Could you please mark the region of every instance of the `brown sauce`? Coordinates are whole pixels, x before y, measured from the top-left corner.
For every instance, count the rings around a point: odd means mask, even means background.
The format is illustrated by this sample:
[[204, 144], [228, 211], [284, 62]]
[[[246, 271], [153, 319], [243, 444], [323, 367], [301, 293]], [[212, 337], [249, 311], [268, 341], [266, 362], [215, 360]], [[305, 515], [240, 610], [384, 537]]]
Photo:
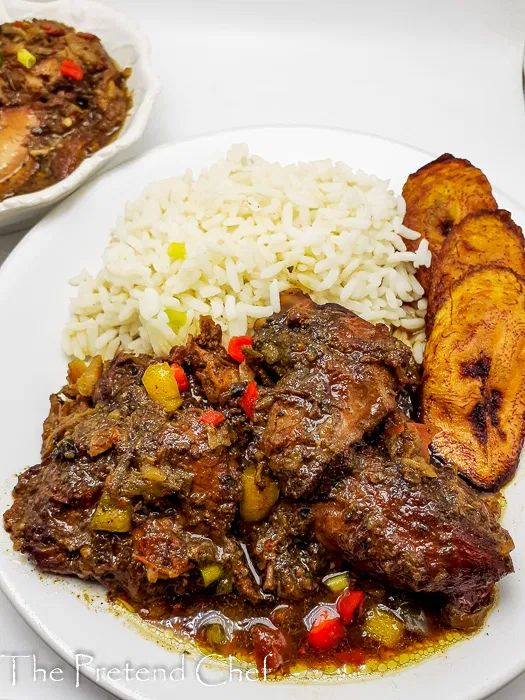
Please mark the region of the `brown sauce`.
[[[324, 674], [345, 675], [389, 671], [420, 660], [468, 636], [466, 632], [451, 629], [443, 623], [439, 598], [417, 596], [381, 588], [375, 581], [360, 579], [353, 584], [365, 593], [365, 604], [353, 623], [346, 627], [345, 637], [337, 647], [322, 652], [314, 649], [308, 642], [308, 628], [320, 607], [334, 608], [339, 594], [327, 590], [311, 598], [291, 603], [277, 603], [260, 604], [255, 607], [235, 594], [211, 597], [207, 595], [195, 596], [190, 601], [184, 600], [169, 609], [162, 604], [157, 607], [136, 609], [130, 601], [118, 597], [117, 604], [151, 624], [162, 634], [169, 632], [176, 640], [191, 643], [204, 655], [219, 659], [233, 658], [258, 667], [260, 678], [270, 679], [282, 675], [283, 668], [273, 673], [270, 655], [266, 663], [266, 674], [252, 633], [255, 627], [281, 630], [291, 644], [286, 673], [298, 676], [318, 671]], [[399, 621], [400, 636], [395, 644], [388, 646], [367, 632], [367, 620], [377, 608]]]

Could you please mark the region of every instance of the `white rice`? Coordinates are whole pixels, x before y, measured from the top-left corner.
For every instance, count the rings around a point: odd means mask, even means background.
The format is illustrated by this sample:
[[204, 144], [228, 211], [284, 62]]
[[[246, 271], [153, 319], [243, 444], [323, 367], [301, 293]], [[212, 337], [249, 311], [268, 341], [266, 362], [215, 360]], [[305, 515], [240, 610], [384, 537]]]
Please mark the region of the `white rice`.
[[[248, 333], [254, 321], [280, 311], [279, 292], [293, 286], [308, 292], [317, 303], [337, 302], [373, 323], [385, 322], [411, 347], [417, 360], [421, 362], [424, 345], [424, 317], [426, 306], [422, 288], [414, 275], [416, 267], [430, 265], [430, 252], [424, 238], [416, 252], [407, 251], [405, 241], [419, 236], [402, 225], [405, 209], [404, 201], [389, 190], [387, 182], [338, 162], [320, 161], [283, 166], [249, 154], [246, 145], [233, 147], [225, 158], [196, 177], [191, 173], [150, 185], [139, 199], [127, 204], [123, 217], [117, 222], [103, 256], [103, 267], [95, 277], [85, 270], [71, 282], [77, 288], [64, 334], [64, 352], [82, 359], [98, 353], [110, 359], [120, 347], [133, 352], [167, 353], [173, 345], [184, 342], [189, 332], [195, 331], [199, 316], [207, 314], [222, 326], [226, 337]], [[186, 259], [173, 261], [167, 253], [170, 242], [186, 243]], [[186, 312], [187, 318], [183, 326], [170, 328], [166, 308]]]

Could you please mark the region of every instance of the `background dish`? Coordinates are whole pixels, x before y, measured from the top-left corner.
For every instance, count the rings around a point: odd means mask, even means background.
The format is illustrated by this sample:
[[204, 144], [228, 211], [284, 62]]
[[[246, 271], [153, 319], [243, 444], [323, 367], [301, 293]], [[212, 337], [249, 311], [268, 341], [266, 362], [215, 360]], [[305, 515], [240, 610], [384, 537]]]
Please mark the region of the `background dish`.
[[152, 109], [158, 89], [158, 81], [151, 66], [149, 42], [125, 17], [108, 6], [86, 0], [78, 3], [73, 0], [51, 0], [44, 2], [32, 0], [5, 0], [0, 6], [0, 23], [34, 17], [59, 20], [80, 30], [85, 30], [97, 34], [108, 52], [121, 67], [132, 67], [132, 74], [128, 81], [132, 95], [133, 103], [123, 127], [115, 140], [82, 162], [78, 168], [65, 179], [40, 191], [10, 198], [0, 203], [0, 233], [7, 233], [23, 226], [28, 227], [51, 206], [62, 199], [113, 159], [120, 156], [142, 136]]
[[[63, 377], [65, 360], [60, 351], [60, 331], [67, 316], [67, 279], [83, 264], [95, 270], [112, 224], [127, 200], [138, 195], [147, 182], [183, 172], [188, 166], [197, 169], [220, 157], [232, 143], [245, 141], [256, 154], [283, 162], [331, 157], [390, 179], [398, 192], [406, 176], [427, 160], [429, 156], [403, 145], [360, 134], [308, 128], [269, 128], [227, 132], [160, 148], [100, 178], [57, 208], [20, 245], [0, 272], [0, 309], [5, 337], [13, 340], [0, 349], [0, 361], [5, 369], [0, 406], [1, 415], [7, 416], [4, 444], [2, 510], [7, 506], [14, 472], [37, 460], [40, 424], [48, 408], [45, 396], [58, 387]], [[500, 600], [482, 633], [447, 650], [446, 656], [437, 655], [420, 665], [406, 668], [402, 673], [368, 678], [359, 684], [359, 695], [365, 699], [418, 697], [424, 677], [426, 696], [432, 700], [448, 696], [460, 700], [479, 699], [507, 682], [525, 666], [525, 630], [516, 611], [521, 609], [525, 595], [521, 583], [524, 557], [518, 547], [514, 557], [517, 574], [507, 578], [500, 587]], [[71, 661], [75, 652], [91, 652], [99, 666], [121, 665], [127, 659], [136, 667], [174, 664], [173, 654], [137, 634], [109, 614], [94, 615], [81, 599], [83, 591], [98, 589], [70, 581], [56, 585], [51, 578], [42, 578], [31, 572], [28, 564], [11, 553], [7, 534], [1, 531], [1, 584], [8, 595], [32, 626], [61, 654]], [[518, 542], [525, 533], [521, 512], [525, 491], [523, 476], [520, 472], [505, 492], [509, 503], [503, 521]], [[121, 697], [162, 699], [173, 696], [173, 683], [110, 683], [106, 680], [101, 684]], [[292, 685], [283, 682], [272, 686], [271, 692], [287, 697], [319, 697], [320, 685]], [[517, 222], [524, 225], [525, 212], [498, 192], [499, 205], [511, 209]], [[216, 686], [215, 697], [229, 697], [237, 692], [238, 684]], [[201, 687], [188, 663], [186, 682], [194, 693]], [[333, 695], [345, 698], [350, 690], [344, 683], [330, 688]], [[251, 684], [250, 693], [261, 698], [269, 689], [262, 684]], [[27, 384], [36, 398], [28, 403]], [[25, 390], [20, 392], [20, 376]]]

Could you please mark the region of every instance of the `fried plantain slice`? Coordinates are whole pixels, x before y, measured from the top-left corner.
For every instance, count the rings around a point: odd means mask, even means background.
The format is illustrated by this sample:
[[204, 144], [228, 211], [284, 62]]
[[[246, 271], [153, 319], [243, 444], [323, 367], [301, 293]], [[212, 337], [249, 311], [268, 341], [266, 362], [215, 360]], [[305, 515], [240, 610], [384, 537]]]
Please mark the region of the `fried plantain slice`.
[[[498, 206], [492, 194], [491, 185], [484, 174], [467, 160], [456, 158], [450, 154], [444, 154], [435, 160], [427, 164], [408, 177], [402, 193], [406, 203], [405, 225], [418, 232], [428, 240], [430, 250], [434, 257], [438, 254], [445, 239], [453, 226], [458, 223], [467, 215], [480, 210], [495, 210]], [[430, 287], [432, 265], [431, 268], [419, 268], [417, 272], [418, 279], [427, 293]], [[407, 247], [411, 250], [416, 250], [419, 244], [419, 238], [414, 241], [407, 241]]]
[[455, 225], [444, 241], [440, 252], [433, 260], [431, 285], [428, 297], [428, 307], [426, 319], [427, 333], [431, 329], [434, 316], [437, 310], [448, 296], [453, 285], [474, 268], [491, 264], [507, 267], [519, 275], [525, 277], [525, 243], [521, 228], [514, 223], [509, 212], [504, 210], [476, 212], [467, 216], [459, 223]]
[[516, 469], [525, 435], [525, 280], [507, 268], [491, 265], [473, 271], [454, 285], [436, 314], [424, 356], [422, 390], [422, 410], [424, 421], [435, 433], [431, 444], [435, 455], [453, 466], [474, 484], [483, 489], [496, 489], [511, 478]]

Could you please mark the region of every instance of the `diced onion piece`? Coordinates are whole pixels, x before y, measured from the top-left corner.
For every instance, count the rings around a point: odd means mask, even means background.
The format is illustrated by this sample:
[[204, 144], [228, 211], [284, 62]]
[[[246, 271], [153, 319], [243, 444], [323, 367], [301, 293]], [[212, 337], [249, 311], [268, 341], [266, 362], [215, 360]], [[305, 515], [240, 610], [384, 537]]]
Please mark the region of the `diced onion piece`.
[[166, 474], [162, 470], [155, 466], [151, 465], [143, 465], [140, 470], [143, 477], [149, 481], [157, 483], [161, 483], [167, 480]]
[[180, 395], [178, 384], [174, 377], [170, 366], [167, 362], [150, 364], [145, 371], [142, 378], [142, 383], [151, 399], [163, 407], [168, 412], [174, 412], [180, 407], [183, 401]]
[[132, 510], [131, 503], [124, 506], [114, 500], [106, 490], [102, 495], [90, 522], [90, 529], [121, 533], [128, 532], [131, 528], [131, 520]]
[[246, 522], [256, 522], [266, 517], [279, 498], [279, 488], [276, 482], [269, 481], [263, 489], [260, 489], [256, 481], [257, 471], [255, 467], [249, 466], [244, 471], [241, 478], [242, 488], [242, 492], [240, 506], [240, 514], [242, 519]]
[[210, 585], [221, 577], [223, 573], [223, 568], [219, 564], [213, 563], [212, 564], [206, 565], [200, 568], [201, 573], [204, 585], [206, 587]]
[[377, 641], [384, 646], [391, 648], [396, 647], [402, 639], [404, 632], [404, 627], [401, 621], [393, 614], [379, 607], [375, 607], [368, 611], [365, 619], [364, 628], [368, 636]]

